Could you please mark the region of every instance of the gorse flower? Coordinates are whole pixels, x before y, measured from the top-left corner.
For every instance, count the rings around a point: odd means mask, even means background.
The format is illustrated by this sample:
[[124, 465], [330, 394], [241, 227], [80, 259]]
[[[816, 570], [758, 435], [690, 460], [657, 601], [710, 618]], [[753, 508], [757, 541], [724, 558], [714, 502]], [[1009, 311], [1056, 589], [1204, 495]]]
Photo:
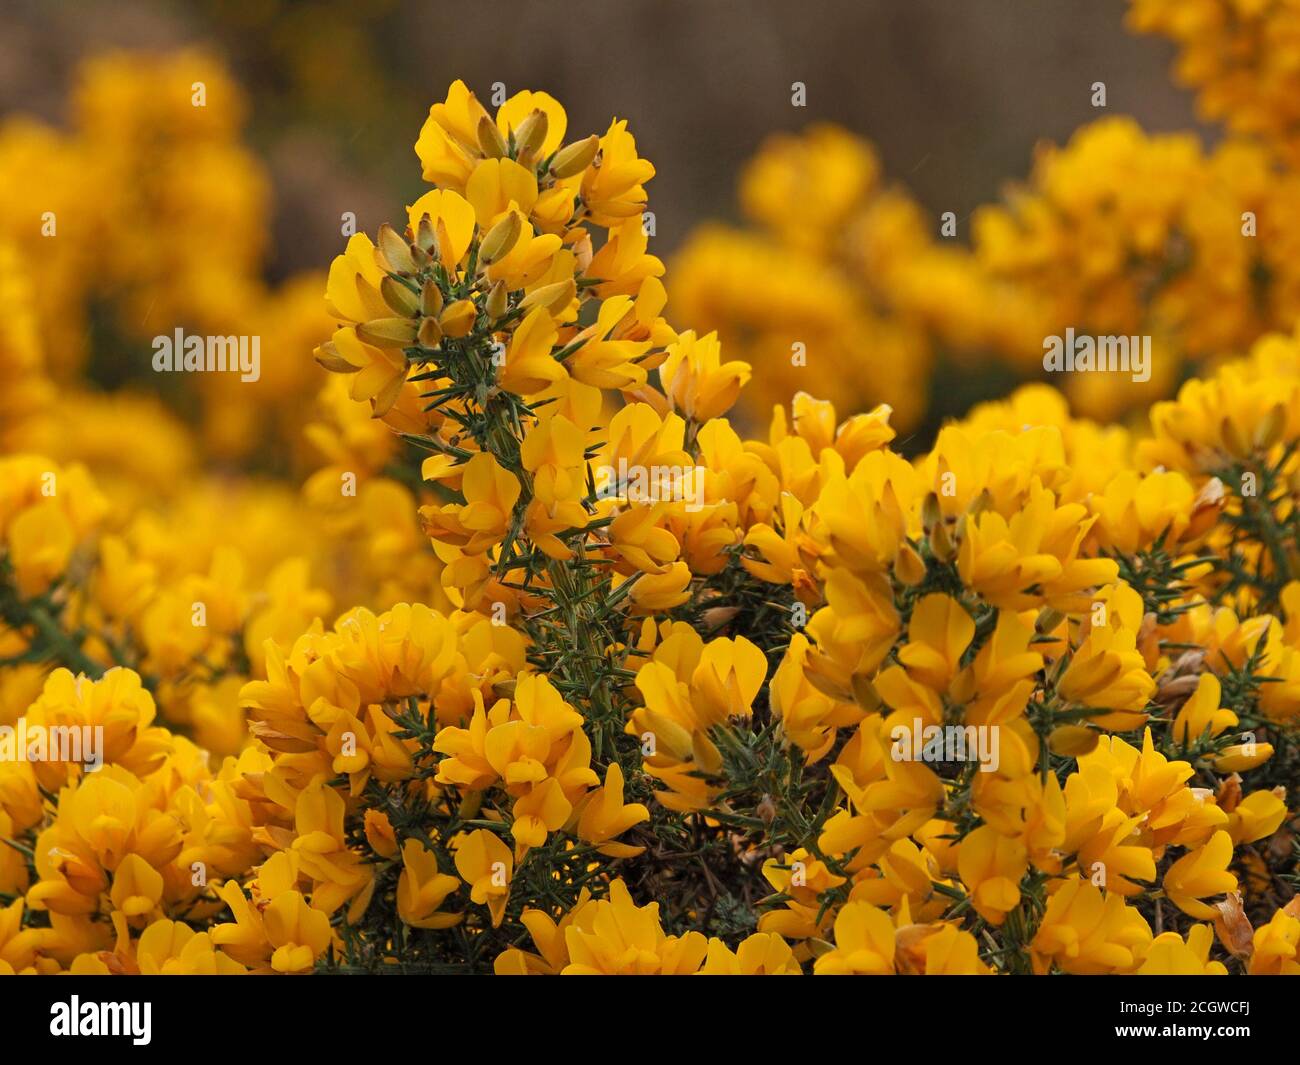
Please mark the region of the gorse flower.
[[[459, 80], [431, 108], [414, 148], [427, 189], [371, 234], [352, 234], [325, 274], [270, 293], [256, 281], [260, 238], [210, 217], [212, 247], [184, 242], [153, 260], [115, 230], [104, 237], [128, 306], [155, 299], [179, 320], [201, 324], [276, 317], [282, 343], [312, 347], [325, 384], [299, 417], [299, 367], [280, 372], [259, 408], [318, 453], [300, 488], [200, 474], [196, 455], [237, 455], [244, 430], [206, 426], [201, 448], [184, 423], [139, 406], [141, 457], [115, 457], [114, 411], [102, 397], [65, 393], [47, 357], [99, 293], [78, 249], [34, 262], [0, 210], [0, 407], [32, 405], [0, 441], [0, 838], [0, 972], [157, 973], [372, 971], [694, 975], [1296, 972], [1300, 931], [1293, 896], [1300, 619], [1300, 340], [1286, 333], [1294, 261], [1236, 248], [1205, 205], [1287, 204], [1291, 179], [1253, 143], [1230, 141], [1208, 154], [1185, 136], [1148, 137], [1126, 120], [1102, 121], [1040, 157], [1023, 193], [979, 213], [973, 251], [940, 244], [861, 141], [828, 126], [772, 140], [742, 176], [741, 200], [755, 230], [699, 233], [670, 272], [649, 249], [649, 163], [624, 118], [584, 135], [550, 94], [527, 89], [490, 108]], [[1035, 383], [943, 426], [927, 451], [903, 453], [893, 423], [916, 425], [931, 360], [993, 352], [1026, 366], [1043, 334], [1075, 322], [1125, 335], [1161, 326], [1160, 348], [1193, 359], [1252, 345], [1151, 406], [1147, 426], [1104, 426], [1075, 415], [1057, 390]], [[65, 170], [85, 162], [111, 205], [150, 199], [146, 146], [210, 155], [233, 176], [231, 202], [257, 200], [261, 180], [233, 142], [239, 111], [232, 87], [208, 115], [177, 106], [177, 60], [135, 70], [120, 60], [91, 70], [106, 99], [134, 100], [131, 123], [89, 96], [75, 133], [0, 129], [0, 173], [34, 157], [74, 226], [98, 224]], [[186, 226], [202, 193], [176, 186], [156, 205], [165, 225]], [[1133, 399], [1089, 383], [1070, 389], [1083, 409], [1108, 414]], [[775, 402], [761, 438], [746, 436], [746, 396]], [[1171, 359], [1142, 394], [1154, 400], [1177, 376]], [[92, 746], [36, 749], [55, 733]], [[1159, 24], [1159, 5], [1136, 3], [1134, 18]]]

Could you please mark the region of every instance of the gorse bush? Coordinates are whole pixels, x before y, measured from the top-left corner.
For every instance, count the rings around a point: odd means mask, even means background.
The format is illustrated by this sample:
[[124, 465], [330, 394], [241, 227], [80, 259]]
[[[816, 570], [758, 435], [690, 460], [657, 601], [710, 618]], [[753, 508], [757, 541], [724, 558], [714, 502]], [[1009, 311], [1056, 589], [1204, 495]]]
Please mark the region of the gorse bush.
[[[770, 138], [740, 175], [738, 200], [746, 226], [703, 225], [690, 237], [673, 266], [669, 286], [674, 312], [698, 328], [717, 330], [729, 352], [765, 368], [752, 392], [770, 407], [802, 388], [846, 408], [889, 402], [902, 431], [923, 425], [936, 372], [962, 395], [988, 396], [990, 382], [1039, 372], [1044, 337], [1065, 332], [1151, 337], [1149, 379], [1140, 382], [1105, 374], [1073, 374], [1061, 384], [1075, 411], [1102, 420], [1138, 413], [1170, 393], [1197, 367], [1248, 347], [1270, 331], [1290, 332], [1300, 312], [1298, 127], [1300, 7], [1289, 1], [1264, 4], [1219, 0], [1133, 0], [1128, 21], [1135, 30], [1167, 34], [1179, 43], [1178, 78], [1199, 90], [1198, 103], [1206, 119], [1224, 123], [1226, 135], [1208, 150], [1194, 133], [1148, 134], [1130, 117], [1109, 114], [1080, 128], [1065, 146], [1040, 145], [1027, 180], [1009, 186], [1001, 201], [977, 207], [969, 222], [948, 211], [935, 218], [904, 189], [887, 181], [873, 147], [850, 132], [828, 124]], [[857, 374], [840, 372], [866, 348], [877, 355]], [[1105, 83], [1094, 83], [1094, 103], [1104, 97]]]
[[[7, 420], [0, 489], [0, 971], [54, 973], [428, 972], [709, 974], [1300, 973], [1295, 791], [1300, 773], [1300, 338], [1274, 331], [1154, 405], [1138, 431], [1073, 417], [1061, 393], [1032, 383], [945, 426], [915, 459], [897, 453], [890, 405], [852, 414], [800, 390], [755, 438], [729, 416], [765, 363], [735, 358], [716, 334], [669, 324], [665, 264], [649, 253], [644, 218], [653, 171], [623, 119], [583, 136], [549, 94], [522, 91], [490, 111], [459, 81], [431, 110], [414, 146], [428, 190], [372, 235], [356, 232], [329, 268], [316, 360], [328, 375], [312, 415], [274, 419], [269, 441], [305, 434], [322, 458], [297, 495], [272, 481], [195, 474], [188, 431], [131, 395], [139, 440], [114, 439], [118, 415], [44, 354], [52, 332], [19, 244], [0, 253], [0, 369]], [[758, 163], [746, 199], [770, 229], [776, 313], [798, 301], [809, 261], [876, 181], [870, 154], [824, 129]], [[992, 269], [930, 246], [871, 276], [926, 337], [941, 304], [921, 299], [925, 266], [1023, 306], [1078, 306], [1072, 270]], [[299, 306], [301, 279], [271, 296], [257, 279], [256, 246], [233, 234], [210, 291]], [[321, 312], [278, 315], [267, 412], [294, 403], [301, 371], [276, 369]], [[146, 257], [102, 297], [64, 289], [74, 307], [189, 287]], [[187, 136], [178, 116], [143, 88], [159, 71], [126, 63], [98, 75], [151, 103], [144, 126]], [[819, 157], [844, 197], [788, 200], [788, 152]], [[219, 428], [234, 375], [201, 385], [207, 448], [237, 454]], [[855, 344], [850, 317], [825, 321], [845, 378], [874, 355]], [[989, 230], [1064, 224], [1028, 199]], [[683, 260], [703, 306], [713, 257], [739, 236]], [[1114, 124], [1089, 136], [1144, 152], [1142, 134]], [[234, 298], [209, 306], [214, 328], [241, 333]], [[155, 445], [177, 465], [118, 455]], [[208, 130], [223, 157], [236, 123]], [[951, 335], [992, 335], [992, 315]], [[1, 130], [5, 149], [33, 131]], [[140, 134], [154, 152], [175, 141]]]

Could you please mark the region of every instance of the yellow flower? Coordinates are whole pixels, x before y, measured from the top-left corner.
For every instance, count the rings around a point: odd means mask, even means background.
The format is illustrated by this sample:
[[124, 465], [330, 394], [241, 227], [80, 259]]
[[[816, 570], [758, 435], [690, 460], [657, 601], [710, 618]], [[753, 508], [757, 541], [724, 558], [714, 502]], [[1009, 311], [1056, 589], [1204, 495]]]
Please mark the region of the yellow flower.
[[370, 401], [374, 418], [382, 417], [392, 409], [406, 380], [407, 372], [407, 360], [401, 350], [370, 344], [362, 340], [353, 326], [346, 326], [335, 331], [331, 339], [316, 349], [316, 359], [330, 371], [350, 373], [349, 394], [353, 400]]
[[892, 564], [907, 533], [918, 501], [916, 476], [912, 468], [905, 460], [889, 451], [877, 450], [864, 456], [847, 477], [833, 465], [817, 500], [816, 515], [824, 525], [828, 544], [842, 564], [858, 573], [880, 570]]
[[1207, 897], [1237, 890], [1237, 877], [1228, 870], [1233, 854], [1233, 841], [1226, 831], [1216, 831], [1205, 844], [1191, 851], [1172, 864], [1164, 876], [1163, 887], [1170, 900], [1184, 912], [1199, 920], [1212, 920], [1216, 915], [1215, 908], [1199, 900]]
[[440, 185], [463, 189], [471, 171], [472, 162], [479, 154], [478, 128], [481, 121], [491, 121], [482, 105], [462, 81], [456, 80], [450, 87], [445, 101], [432, 105], [415, 146], [416, 153], [421, 162], [424, 180]]
[[1136, 642], [1142, 618], [1142, 602], [1136, 592], [1126, 586], [1117, 586], [1105, 600], [1106, 620], [1104, 624], [1092, 626], [1086, 638], [1075, 651], [1058, 683], [1058, 690], [1066, 699], [1084, 706], [1109, 710], [1091, 718], [1091, 722], [1103, 728], [1125, 731], [1138, 727], [1145, 719], [1145, 707], [1156, 687]]
[[326, 292], [327, 307], [334, 317], [355, 326], [377, 318], [391, 317], [392, 312], [378, 290], [385, 273], [376, 258], [377, 248], [365, 233], [357, 233], [350, 237], [344, 253], [335, 257], [330, 267]]
[[690, 596], [691, 573], [686, 564], [680, 561], [672, 563], [663, 573], [643, 573], [637, 579], [630, 592], [630, 597], [637, 610], [648, 613], [663, 613], [688, 601]]
[[577, 830], [580, 839], [596, 845], [600, 852], [611, 857], [622, 858], [634, 857], [644, 852], [644, 847], [612, 842], [618, 836], [635, 825], [650, 819], [650, 813], [642, 803], [624, 804], [624, 781], [622, 771], [617, 762], [611, 762], [607, 770], [604, 785], [590, 793], [579, 819]]
[[838, 728], [849, 727], [861, 720], [864, 712], [849, 700], [851, 693], [847, 687], [842, 689], [843, 695], [831, 694], [823, 674], [814, 672], [811, 643], [802, 633], [795, 633], [770, 683], [769, 698], [773, 713], [780, 719], [782, 729], [792, 742], [804, 750], [809, 761], [815, 761], [824, 755], [834, 743]]
[[366, 838], [372, 849], [382, 857], [391, 859], [397, 857], [398, 849], [395, 832], [387, 815], [382, 811], [374, 809], [365, 810], [363, 819]]
[[603, 301], [597, 313], [596, 321], [574, 337], [567, 346], [575, 349], [565, 363], [573, 379], [595, 388], [608, 389], [628, 389], [644, 385], [647, 376], [646, 369], [639, 361], [651, 350], [650, 338], [638, 339], [622, 335], [621, 328], [630, 320], [634, 320], [636, 308], [632, 299], [625, 295], [615, 295]]
[[639, 216], [647, 199], [644, 184], [654, 176], [655, 170], [650, 162], [638, 157], [635, 140], [627, 130], [627, 122], [615, 119], [600, 140], [598, 163], [584, 173], [582, 183], [582, 198], [593, 221], [598, 225], [609, 227], [617, 226], [630, 216]]
[[0, 911], [0, 975], [35, 972], [35, 966], [45, 938], [41, 929], [25, 927], [23, 923], [24, 903], [22, 898], [18, 898]]
[[856, 698], [894, 644], [900, 627], [900, 620], [894, 604], [892, 590], [883, 575], [871, 573], [858, 577], [844, 569], [833, 569], [825, 582], [824, 593], [827, 605], [814, 614], [807, 625], [808, 633], [820, 650], [808, 659], [809, 677], [819, 689], [841, 700]]
[[733, 405], [750, 376], [750, 365], [738, 360], [721, 363], [721, 345], [714, 332], [697, 339], [695, 331], [685, 331], [668, 349], [667, 357], [658, 370], [664, 389], [674, 409], [686, 417], [702, 422], [722, 415]]
[[451, 842], [455, 853], [455, 863], [458, 874], [470, 887], [471, 900], [480, 905], [488, 905], [493, 927], [500, 927], [508, 900], [513, 866], [513, 860], [510, 849], [495, 833], [485, 829], [480, 829], [457, 837]]
[[1001, 835], [990, 826], [984, 825], [974, 830], [961, 841], [958, 850], [958, 872], [963, 882], [971, 892], [972, 904], [978, 913], [993, 926], [1000, 927], [1008, 913], [1018, 905], [1020, 900], [1019, 882], [1028, 869], [1027, 852], [1023, 843]]
[[651, 319], [658, 315], [667, 299], [663, 285], [657, 280], [664, 272], [664, 264], [656, 257], [646, 253], [648, 242], [647, 230], [640, 217], [633, 217], [609, 230], [608, 240], [594, 256], [584, 272], [590, 277], [604, 280], [594, 289], [601, 300], [617, 294], [638, 296], [638, 304], [644, 299], [655, 307]]
[[105, 763], [120, 766], [141, 777], [161, 765], [173, 746], [169, 732], [154, 724], [157, 711], [154, 699], [135, 671], [119, 667], [106, 671], [98, 681], [59, 668], [49, 674], [39, 696], [25, 714], [28, 725], [49, 729], [62, 726], [94, 740], [99, 750], [83, 749], [79, 765], [75, 746], [70, 750], [74, 760], [64, 762], [49, 751], [46, 757], [32, 763], [38, 780], [49, 791], [78, 776], [95, 754]]
[[163, 879], [160, 873], [137, 855], [129, 854], [118, 866], [113, 877], [111, 896], [114, 907], [130, 919], [136, 919], [152, 915], [157, 908], [163, 892]]
[[1256, 791], [1248, 795], [1229, 811], [1227, 829], [1235, 846], [1253, 842], [1273, 835], [1287, 817], [1286, 792], [1281, 787], [1268, 791]]
[[1118, 571], [1115, 561], [1078, 558], [1082, 543], [1094, 520], [1085, 517], [1086, 509], [1080, 504], [1057, 505], [1054, 495], [1035, 481], [1024, 506], [1008, 520], [992, 509], [966, 521], [966, 531], [959, 550], [959, 571], [964, 582], [997, 607], [1020, 610], [1045, 603], [1063, 610], [1087, 608], [1087, 589], [1114, 581]]
[[706, 643], [690, 681], [692, 700], [698, 720], [707, 728], [732, 718], [750, 716], [753, 702], [766, 676], [767, 658], [758, 647], [740, 635], [734, 639], [718, 638]]
[[1129, 972], [1136, 968], [1152, 939], [1150, 928], [1137, 910], [1127, 907], [1119, 894], [1105, 894], [1086, 880], [1073, 879], [1062, 882], [1049, 899], [1047, 907], [1030, 947], [1035, 973], [1046, 974], [1054, 963], [1064, 972], [1081, 975]]
[[1280, 909], [1275, 911], [1269, 923], [1255, 930], [1253, 936], [1253, 948], [1248, 970], [1251, 975], [1300, 975], [1300, 919]]
[[802, 975], [802, 969], [788, 943], [780, 935], [759, 932], [752, 934], [742, 941], [734, 954], [720, 939], [709, 939], [706, 959], [698, 974], [726, 976], [759, 975]]
[[324, 912], [310, 907], [298, 892], [290, 891], [275, 896], [262, 914], [262, 921], [267, 939], [274, 949], [270, 959], [271, 968], [277, 972], [292, 973], [308, 971], [325, 951], [330, 941], [329, 917]]
[[485, 710], [482, 693], [476, 689], [473, 693], [474, 710], [467, 729], [450, 725], [440, 730], [434, 740], [434, 750], [445, 755], [438, 765], [437, 781], [473, 790], [482, 790], [498, 778], [497, 766], [487, 756], [486, 743], [489, 727], [508, 720], [509, 706], [505, 700], [498, 701], [490, 713]]
[[402, 845], [402, 869], [397, 888], [397, 903], [399, 916], [408, 925], [419, 928], [448, 928], [463, 921], [464, 914], [438, 912], [446, 898], [460, 887], [460, 881], [455, 877], [439, 871], [437, 855], [417, 839], [408, 837]]
[[528, 314], [514, 332], [506, 352], [504, 365], [498, 377], [499, 386], [507, 390], [524, 396], [541, 391], [554, 382], [563, 380], [568, 376], [564, 365], [551, 355], [558, 334], [551, 316], [544, 307], [536, 307]]
[[1213, 931], [1209, 925], [1196, 924], [1188, 932], [1186, 941], [1176, 932], [1165, 932], [1153, 939], [1142, 965], [1136, 970], [1138, 975], [1227, 975], [1228, 969], [1219, 961], [1210, 961], [1208, 956], [1213, 943]]
[[[476, 217], [473, 205], [455, 191], [448, 189], [434, 189], [424, 194], [407, 208], [408, 224], [412, 231], [418, 230], [422, 221], [427, 220], [436, 237], [439, 261], [447, 272], [452, 275], [456, 273], [473, 240]], [[469, 304], [471, 322], [475, 312], [471, 301], [457, 301]], [[446, 320], [440, 319], [446, 332]]]
[[865, 902], [848, 902], [841, 908], [834, 921], [835, 949], [818, 957], [813, 967], [817, 975], [886, 975], [895, 972], [895, 928], [887, 913]]
[[1271, 758], [1274, 752], [1274, 747], [1267, 743], [1246, 742], [1223, 748], [1213, 759], [1215, 769], [1222, 773], [1243, 773], [1255, 768]]
[[546, 133], [532, 154], [535, 158], [543, 159], [555, 152], [563, 142], [567, 127], [567, 116], [561, 104], [545, 92], [523, 90], [510, 97], [497, 111], [496, 124], [503, 137], [514, 135], [521, 129], [523, 122], [531, 117], [536, 112], [540, 112], [546, 119], [545, 127]]
[[591, 902], [589, 889], [583, 886], [574, 905], [557, 923], [549, 914], [537, 909], [524, 909], [519, 920], [527, 930], [539, 953], [532, 954], [517, 948], [509, 948], [494, 960], [494, 972], [499, 975], [558, 975], [569, 962], [565, 933], [577, 915]]
[[460, 547], [468, 553], [479, 553], [502, 542], [508, 528], [514, 506], [521, 493], [521, 487], [517, 478], [502, 466], [490, 452], [478, 452], [465, 464], [462, 482], [466, 503], [421, 507], [420, 514], [425, 530], [435, 541]]
[[938, 693], [946, 691], [957, 671], [961, 658], [975, 633], [975, 624], [963, 607], [950, 597], [938, 594], [924, 596], [915, 606], [909, 624], [909, 642], [899, 649], [898, 657], [908, 674]]
[[1101, 545], [1130, 555], [1159, 543], [1167, 550], [1173, 550], [1189, 532], [1205, 532], [1205, 522], [1198, 520], [1199, 529], [1192, 528], [1193, 515], [1197, 510], [1196, 492], [1186, 476], [1178, 471], [1157, 472], [1143, 477], [1134, 471], [1124, 471], [1111, 481], [1102, 494], [1094, 495], [1090, 504], [1098, 519], [1096, 534]]
[[[987, 975], [991, 972], [990, 967], [979, 960], [979, 945], [973, 935], [950, 924], [945, 924], [938, 927], [913, 926], [899, 929], [899, 950], [920, 954], [923, 958], [923, 971], [925, 975], [952, 975], [956, 976]], [[918, 929], [924, 934], [917, 946], [904, 946], [908, 939]]]
[[532, 210], [538, 195], [536, 175], [509, 158], [483, 160], [476, 165], [466, 185], [465, 197], [474, 208], [478, 224], [485, 232], [504, 214], [513, 208], [527, 216]]
[[565, 940], [571, 961], [563, 968], [563, 975], [682, 975], [698, 972], [707, 952], [707, 939], [698, 932], [689, 932], [682, 937], [668, 936], [662, 930], [657, 902], [637, 908], [622, 880], [613, 880], [608, 899], [593, 902], [581, 908], [565, 932]]
[[1227, 708], [1220, 707], [1221, 685], [1213, 673], [1205, 672], [1199, 677], [1195, 691], [1184, 703], [1175, 718], [1173, 726], [1173, 736], [1182, 744], [1189, 745], [1205, 734], [1214, 737], [1238, 724], [1237, 715]]
[[76, 544], [76, 532], [57, 500], [47, 499], [26, 508], [9, 523], [7, 534], [8, 559], [15, 571], [15, 580], [19, 593], [25, 597], [35, 596], [47, 590], [65, 571]]
[[245, 967], [214, 948], [208, 932], [197, 932], [182, 922], [160, 919], [149, 925], [141, 935], [136, 948], [137, 961], [141, 975], [228, 975], [246, 972]]

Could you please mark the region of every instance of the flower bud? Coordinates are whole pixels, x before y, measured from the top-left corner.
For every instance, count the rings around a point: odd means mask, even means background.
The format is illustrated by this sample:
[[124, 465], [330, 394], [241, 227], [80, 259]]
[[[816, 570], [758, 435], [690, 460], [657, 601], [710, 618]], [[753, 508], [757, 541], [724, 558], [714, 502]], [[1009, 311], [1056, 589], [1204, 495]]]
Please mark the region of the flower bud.
[[1214, 768], [1221, 773], [1238, 772], [1246, 772], [1260, 765], [1272, 757], [1274, 750], [1273, 745], [1266, 743], [1248, 743], [1229, 746], [1212, 759]]
[[1244, 912], [1243, 897], [1239, 890], [1226, 894], [1223, 900], [1213, 905], [1218, 912], [1214, 920], [1217, 937], [1230, 954], [1239, 959], [1249, 960], [1254, 950], [1254, 931], [1249, 919]]
[[327, 341], [316, 348], [312, 354], [315, 359], [326, 371], [341, 373], [357, 373], [360, 368], [344, 360], [332, 341]]
[[555, 154], [550, 165], [550, 173], [556, 178], [561, 180], [575, 175], [587, 169], [595, 158], [599, 148], [599, 138], [594, 134], [583, 140], [567, 145]]
[[436, 258], [439, 251], [437, 235], [430, 216], [426, 213], [420, 219], [416, 226], [415, 237], [415, 245], [430, 256]]
[[426, 317], [421, 320], [417, 336], [418, 343], [422, 346], [428, 348], [436, 348], [440, 343], [443, 335], [443, 331], [437, 319], [433, 317]]
[[462, 299], [454, 302], [446, 307], [438, 321], [443, 333], [448, 337], [456, 339], [466, 336], [472, 330], [477, 314], [477, 308], [473, 301], [468, 299]]
[[437, 284], [432, 280], [427, 280], [423, 286], [420, 301], [420, 311], [421, 315], [436, 317], [441, 313], [444, 305], [443, 295]]
[[385, 276], [380, 283], [380, 293], [386, 304], [396, 313], [403, 316], [412, 316], [418, 311], [419, 299], [408, 287], [391, 276]]
[[485, 309], [489, 319], [495, 321], [505, 316], [509, 309], [508, 291], [503, 281], [499, 280], [492, 287], [485, 302]]
[[573, 279], [541, 286], [526, 294], [520, 305], [524, 310], [529, 310], [536, 306], [542, 306], [553, 314], [557, 313], [569, 304], [577, 294], [576, 284]]
[[507, 145], [497, 126], [487, 115], [482, 115], [479, 120], [476, 132], [478, 143], [485, 157], [490, 158], [503, 158], [507, 153]]
[[925, 579], [926, 569], [925, 564], [920, 555], [912, 545], [906, 541], [901, 544], [895, 564], [895, 574], [903, 584], [913, 588], [918, 585]]
[[533, 156], [539, 151], [548, 131], [548, 120], [546, 114], [539, 109], [535, 109], [521, 121], [514, 131], [517, 160]]
[[929, 536], [932, 554], [942, 562], [949, 562], [956, 553], [956, 546], [950, 533], [946, 522], [940, 520], [932, 529]]
[[1063, 724], [1055, 728], [1048, 736], [1048, 747], [1052, 753], [1062, 757], [1080, 757], [1086, 755], [1096, 748], [1100, 737], [1100, 732], [1082, 725], [1074, 724]]
[[505, 257], [513, 248], [521, 234], [521, 222], [518, 212], [510, 211], [507, 215], [494, 224], [482, 239], [479, 250], [479, 263], [484, 266], [490, 265]]
[[942, 520], [942, 512], [937, 494], [931, 490], [925, 497], [922, 504], [922, 517], [923, 527], [927, 533]]
[[1222, 780], [1215, 796], [1215, 803], [1223, 812], [1231, 814], [1240, 803], [1243, 795], [1241, 784], [1242, 780], [1241, 776], [1234, 772]]
[[1053, 633], [1065, 619], [1065, 615], [1051, 607], [1044, 607], [1040, 612], [1035, 621], [1035, 631], [1041, 635]]
[[374, 346], [388, 348], [400, 348], [413, 344], [416, 338], [417, 324], [413, 319], [392, 317], [375, 319], [357, 326], [356, 330], [358, 337]]
[[416, 272], [417, 267], [408, 244], [387, 222], [379, 227], [377, 249], [381, 257], [380, 265], [389, 272], [401, 274], [412, 274]]
[[740, 613], [740, 608], [732, 606], [719, 606], [709, 608], [703, 611], [701, 617], [707, 629], [711, 632], [720, 629], [731, 622]]

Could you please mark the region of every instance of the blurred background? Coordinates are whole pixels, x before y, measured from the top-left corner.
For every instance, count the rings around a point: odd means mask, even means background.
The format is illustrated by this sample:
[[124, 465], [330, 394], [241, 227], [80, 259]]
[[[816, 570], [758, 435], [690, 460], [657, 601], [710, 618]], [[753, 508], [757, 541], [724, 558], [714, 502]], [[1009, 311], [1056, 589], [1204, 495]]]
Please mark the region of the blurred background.
[[[87, 404], [133, 395], [199, 431], [208, 458], [276, 472], [311, 470], [325, 447], [304, 444], [303, 425], [325, 418], [337, 433], [337, 406], [310, 354], [332, 327], [322, 308], [323, 272], [345, 243], [340, 220], [372, 233], [425, 190], [413, 145], [430, 107], [460, 78], [486, 102], [527, 89], [547, 90], [567, 108], [570, 140], [627, 118], [641, 155], [653, 162], [651, 253], [666, 262], [670, 320], [678, 329], [718, 330], [727, 357], [748, 360], [755, 373], [734, 418], [753, 434], [799, 389], [834, 402], [841, 417], [887, 403], [905, 453], [920, 451], [940, 424], [1043, 374], [1043, 338], [1063, 332], [1153, 336], [1155, 373], [1144, 385], [1113, 374], [1051, 377], [1077, 414], [1130, 423], [1210, 360], [1243, 350], [1270, 329], [1290, 329], [1300, 311], [1300, 115], [1289, 23], [1264, 12], [1245, 18], [1226, 0], [537, 0], [402, 3], [397, 0], [5, 0], [0, 50], [0, 300], [31, 305], [33, 343], [0, 335], [0, 353], [13, 366], [41, 364], [54, 384], [73, 385]], [[253, 388], [161, 377], [147, 368], [150, 337], [175, 328], [262, 336], [264, 379]], [[50, 450], [76, 421], [65, 404], [45, 435]], [[1260, 215], [1259, 240], [1242, 240], [1243, 210]], [[59, 241], [40, 229], [47, 213], [59, 217]], [[206, 84], [205, 106], [192, 107], [190, 85]]]
[[[1132, 114], [1149, 132], [1194, 126], [1192, 99], [1167, 77], [1175, 46], [1164, 39], [1124, 31], [1125, 0], [748, 0], [477, 0], [473, 3], [382, 0], [5, 0], [0, 47], [0, 110], [30, 112], [58, 126], [65, 121], [69, 89], [79, 61], [102, 50], [201, 47], [226, 62], [248, 99], [247, 140], [269, 168], [274, 226], [267, 265], [273, 277], [323, 265], [339, 248], [339, 213], [355, 210], [360, 227], [370, 231], [422, 188], [411, 145], [429, 107], [457, 77], [487, 100], [493, 84], [546, 90], [566, 104], [572, 131], [603, 131], [612, 115], [628, 118], [643, 154], [658, 167], [650, 198], [657, 217], [655, 254], [669, 256], [702, 219], [736, 217], [736, 175], [769, 134], [829, 119], [865, 136], [877, 147], [886, 177], [904, 183], [930, 212], [954, 211], [961, 220], [1028, 170], [1035, 142], [1061, 141], [1100, 113], [1090, 104], [1092, 82], [1106, 82], [1109, 110]], [[807, 107], [791, 106], [793, 81], [807, 84]]]

